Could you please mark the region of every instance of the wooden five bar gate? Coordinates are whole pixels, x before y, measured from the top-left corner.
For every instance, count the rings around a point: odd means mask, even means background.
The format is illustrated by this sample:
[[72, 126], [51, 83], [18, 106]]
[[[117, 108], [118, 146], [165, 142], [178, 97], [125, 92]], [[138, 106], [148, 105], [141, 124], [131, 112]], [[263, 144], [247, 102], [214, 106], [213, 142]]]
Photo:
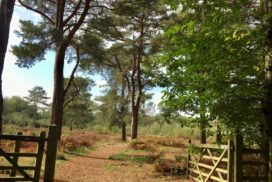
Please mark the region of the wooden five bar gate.
[[[0, 175], [0, 181], [8, 182], [23, 181], [29, 181], [38, 182], [40, 178], [41, 165], [42, 165], [44, 147], [46, 138], [46, 133], [41, 131], [40, 136], [22, 136], [22, 133], [18, 133], [17, 135], [0, 135], [0, 140], [3, 146], [3, 141], [14, 141], [15, 144], [13, 152], [6, 152], [1, 146], [0, 149], [0, 158], [2, 158], [2, 161], [0, 165], [0, 171], [5, 173], [9, 173], [9, 176], [1, 174]], [[21, 151], [21, 146], [23, 142], [27, 142], [36, 143], [37, 148], [36, 152], [30, 153], [32, 152], [25, 152]], [[24, 165], [26, 164], [19, 165], [19, 160], [23, 158], [34, 158], [35, 160], [35, 165]], [[5, 159], [5, 163], [3, 162]]]
[[[237, 136], [233, 140], [229, 140], [227, 145], [209, 145], [211, 144], [194, 145], [190, 144], [189, 151], [187, 167], [187, 176], [194, 181], [199, 182], [211, 182], [215, 181], [222, 182], [242, 182], [246, 181], [263, 182], [269, 182], [269, 155], [268, 150], [245, 148], [243, 146], [243, 142], [241, 137]], [[270, 145], [271, 150], [272, 149], [272, 145]]]

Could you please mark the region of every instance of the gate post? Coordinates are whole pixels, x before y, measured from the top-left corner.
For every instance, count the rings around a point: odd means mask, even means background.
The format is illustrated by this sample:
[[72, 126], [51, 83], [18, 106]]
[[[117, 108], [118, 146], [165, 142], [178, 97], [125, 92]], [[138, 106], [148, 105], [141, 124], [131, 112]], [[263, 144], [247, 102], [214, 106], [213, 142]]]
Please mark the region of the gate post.
[[[189, 161], [191, 160], [191, 157], [189, 152], [191, 151], [188, 151], [187, 161], [187, 165], [186, 178], [189, 179], [189, 173], [190, 171], [189, 172], [190, 165]], [[189, 140], [189, 141], [188, 150], [191, 144], [191, 140]]]
[[56, 162], [57, 146], [58, 139], [57, 136], [57, 126], [55, 125], [50, 125], [48, 134], [47, 147], [46, 158], [44, 176], [44, 181], [47, 182], [54, 182], [55, 166]]
[[268, 163], [269, 167], [268, 165], [269, 169], [269, 182], [272, 182], [272, 141], [270, 138], [269, 143], [269, 165]]
[[242, 168], [242, 152], [243, 144], [243, 140], [242, 136], [238, 134], [239, 135], [234, 136], [234, 182], [241, 182], [242, 180], [243, 171]]
[[234, 162], [234, 149], [233, 151], [234, 146], [233, 141], [234, 140], [230, 139], [228, 141], [228, 161], [227, 172], [228, 170], [227, 177], [227, 181], [229, 182], [233, 182], [233, 178], [234, 168], [233, 166]]
[[[21, 142], [20, 140], [16, 140], [15, 142], [14, 153], [19, 153], [20, 152]], [[16, 175], [16, 171], [18, 171], [14, 168], [15, 169], [12, 169], [10, 176], [13, 177], [17, 176]], [[14, 162], [18, 163], [18, 156], [14, 156], [13, 158]], [[22, 132], [18, 132], [17, 135], [20, 136], [23, 134]]]

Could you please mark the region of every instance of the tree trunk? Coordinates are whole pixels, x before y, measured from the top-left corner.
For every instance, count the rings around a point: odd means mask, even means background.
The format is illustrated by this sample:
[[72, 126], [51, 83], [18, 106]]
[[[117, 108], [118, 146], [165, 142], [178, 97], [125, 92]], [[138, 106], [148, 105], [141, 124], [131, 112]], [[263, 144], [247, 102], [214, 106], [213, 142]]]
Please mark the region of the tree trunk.
[[8, 44], [9, 34], [10, 24], [12, 17], [14, 8], [15, 0], [1, 0], [0, 9], [0, 133], [1, 135], [3, 131], [2, 127], [3, 123], [2, 112], [3, 114], [3, 103], [2, 84], [2, 75], [4, 64], [5, 56]]
[[126, 124], [123, 120], [122, 125], [122, 141], [125, 142], [126, 140]]
[[222, 133], [221, 128], [217, 122], [217, 126], [216, 137], [216, 143], [220, 143], [218, 144], [222, 143]]
[[51, 124], [56, 124], [58, 127], [58, 139], [62, 138], [61, 137], [62, 124], [63, 116], [64, 93], [64, 76], [63, 78], [64, 63], [66, 47], [65, 45], [61, 44], [61, 45], [57, 47], [56, 55], [55, 59], [54, 76], [54, 89], [53, 94], [52, 113]]
[[132, 106], [132, 115], [131, 130], [131, 139], [136, 139], [138, 134], [138, 123], [139, 109], [139, 105], [135, 105], [137, 106]]
[[120, 118], [122, 125], [122, 141], [124, 141], [125, 143], [126, 139], [126, 124], [124, 120], [126, 104], [125, 92], [126, 86], [125, 76], [123, 76], [122, 82], [121, 97], [121, 105], [120, 114]]
[[[265, 1], [261, 1], [261, 9], [263, 18], [261, 24], [262, 22], [262, 30], [266, 35], [266, 39], [264, 43], [265, 49], [263, 56], [264, 61], [265, 65], [264, 76], [265, 74], [264, 81], [263, 89], [262, 110], [262, 120], [260, 124], [260, 129], [262, 136], [262, 144], [263, 152], [262, 156], [264, 160], [269, 160], [269, 143], [268, 138], [269, 140], [272, 136], [272, 60], [270, 55], [272, 48], [272, 17], [267, 15], [270, 15], [272, 11], [272, 4], [270, 0], [263, 0]], [[269, 169], [267, 166], [266, 171], [266, 173], [269, 173]]]
[[[138, 134], [138, 128], [139, 112], [141, 100], [142, 92], [142, 87], [141, 72], [142, 48], [139, 48], [137, 56], [134, 57], [134, 65], [136, 72], [136, 81], [134, 78], [134, 83], [132, 84], [133, 88], [132, 95], [133, 93], [132, 100], [132, 115], [131, 134], [131, 139], [136, 139]], [[143, 35], [143, 29], [144, 29], [142, 25], [141, 30], [141, 35]], [[141, 46], [139, 47], [143, 47], [143, 42], [141, 42], [140, 44]], [[136, 91], [137, 88], [137, 93]], [[136, 101], [135, 99], [136, 97]]]
[[205, 122], [203, 121], [201, 121], [200, 126], [200, 143], [202, 144], [206, 144], [206, 129]]
[[272, 17], [267, 17], [272, 11], [272, 4], [269, 0], [265, 0], [263, 4], [263, 6], [263, 16], [268, 19], [264, 19], [263, 24], [263, 31], [266, 32], [265, 51], [264, 59], [265, 63], [265, 68], [264, 73], [265, 71], [264, 86], [264, 94], [262, 104], [263, 123], [261, 126], [261, 130], [264, 142], [265, 141], [269, 138], [272, 137], [272, 61], [270, 55], [267, 54], [270, 53], [272, 49]]
[[[205, 101], [201, 100], [203, 99], [200, 99], [199, 114], [200, 114], [200, 143], [202, 144], [206, 144], [206, 130], [207, 124], [206, 120], [207, 122], [205, 107], [206, 107], [205, 105]], [[201, 98], [202, 97], [204, 90], [202, 87], [198, 92], [200, 97]]]

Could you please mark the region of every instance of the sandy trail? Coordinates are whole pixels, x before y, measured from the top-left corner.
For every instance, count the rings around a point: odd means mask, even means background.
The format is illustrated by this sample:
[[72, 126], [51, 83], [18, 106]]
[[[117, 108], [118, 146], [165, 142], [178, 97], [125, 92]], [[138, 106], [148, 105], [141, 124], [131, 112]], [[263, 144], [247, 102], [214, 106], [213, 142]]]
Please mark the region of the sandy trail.
[[108, 160], [108, 159], [112, 154], [116, 154], [127, 149], [127, 143], [116, 143], [114, 144], [105, 144], [101, 146], [95, 150], [84, 156], [76, 156], [62, 164], [57, 167], [56, 172], [55, 178], [55, 182], [167, 182], [187, 181], [178, 176], [164, 176], [161, 174], [154, 172], [154, 166], [150, 164], [141, 164], [143, 165], [128, 162]]

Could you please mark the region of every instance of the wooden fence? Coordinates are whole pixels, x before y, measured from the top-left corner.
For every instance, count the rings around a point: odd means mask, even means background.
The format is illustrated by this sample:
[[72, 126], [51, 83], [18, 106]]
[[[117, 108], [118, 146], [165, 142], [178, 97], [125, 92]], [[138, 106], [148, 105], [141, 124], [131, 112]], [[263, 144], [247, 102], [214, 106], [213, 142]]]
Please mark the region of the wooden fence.
[[234, 162], [234, 178], [237, 182], [240, 181], [253, 181], [257, 182], [262, 181], [268, 182], [269, 180], [269, 156], [268, 147], [267, 150], [266, 150], [258, 148], [247, 148], [243, 147], [243, 144], [242, 137], [235, 137], [234, 141], [235, 141], [236, 150], [234, 152], [234, 157], [235, 155]]
[[[18, 133], [17, 135], [0, 135], [0, 140], [3, 144], [3, 140], [5, 140], [14, 141], [15, 143], [14, 151], [12, 152], [7, 152], [2, 148], [0, 148], [0, 158], [5, 159], [7, 164], [0, 163], [0, 171], [9, 171], [9, 176], [5, 175], [0, 176], [0, 181], [9, 182], [24, 181], [28, 181], [39, 182], [41, 168], [43, 156], [44, 146], [46, 138], [46, 133], [41, 131], [40, 136], [22, 136], [22, 133]], [[21, 146], [22, 142], [31, 142], [36, 143], [37, 148], [36, 152], [32, 153], [28, 152], [22, 152], [21, 150]], [[19, 159], [23, 159], [21, 158], [34, 158], [35, 160], [35, 165], [19, 165], [18, 163]]]
[[190, 144], [189, 151], [187, 167], [187, 176], [194, 181], [199, 182], [208, 182], [212, 181], [225, 182], [239, 182], [246, 181], [265, 182], [269, 182], [269, 156], [268, 151], [261, 149], [244, 148], [242, 138], [236, 135], [233, 140], [229, 140], [227, 145], [208, 145], [210, 144], [194, 145]]
[[200, 182], [205, 182], [213, 180], [216, 181], [223, 182], [227, 182], [229, 177], [228, 174], [228, 167], [229, 161], [228, 161], [230, 153], [229, 152], [230, 144], [228, 145], [196, 145], [198, 146], [191, 145], [189, 149], [193, 153], [188, 156], [188, 164], [187, 169], [188, 169], [187, 173], [190, 178], [195, 181]]

